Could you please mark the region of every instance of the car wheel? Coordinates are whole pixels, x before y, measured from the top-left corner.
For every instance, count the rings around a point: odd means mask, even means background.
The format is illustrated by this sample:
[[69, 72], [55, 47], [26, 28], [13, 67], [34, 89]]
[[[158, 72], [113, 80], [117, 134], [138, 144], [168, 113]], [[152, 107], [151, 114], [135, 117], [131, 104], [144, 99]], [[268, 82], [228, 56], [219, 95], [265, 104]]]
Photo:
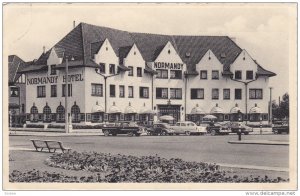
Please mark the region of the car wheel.
[[278, 134], [278, 130], [274, 130], [274, 132], [273, 130], [274, 134]]
[[191, 133], [189, 131], [186, 131], [185, 133], [188, 137]]
[[161, 135], [164, 136], [168, 135], [167, 134], [167, 132], [166, 131], [162, 131]]
[[134, 135], [133, 132], [128, 132], [128, 136], [132, 137]]
[[215, 130], [211, 130], [210, 134], [213, 136], [217, 135], [216, 134], [216, 131]]
[[117, 136], [117, 134], [115, 133], [113, 133], [112, 136]]
[[248, 135], [250, 133], [248, 132], [244, 132], [244, 135]]
[[104, 136], [109, 136], [110, 132], [107, 130], [104, 131]]
[[142, 135], [139, 133], [134, 134], [137, 136], [138, 136]]

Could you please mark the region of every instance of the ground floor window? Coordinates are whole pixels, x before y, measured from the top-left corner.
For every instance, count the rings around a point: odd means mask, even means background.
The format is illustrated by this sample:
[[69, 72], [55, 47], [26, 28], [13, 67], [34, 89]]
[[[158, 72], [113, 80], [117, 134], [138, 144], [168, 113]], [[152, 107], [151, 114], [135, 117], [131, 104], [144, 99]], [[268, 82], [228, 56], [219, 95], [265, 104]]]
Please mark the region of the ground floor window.
[[109, 122], [119, 121], [120, 119], [120, 114], [109, 114]]
[[32, 106], [30, 112], [30, 121], [33, 122], [37, 122], [39, 118], [38, 110], [36, 106]]
[[103, 122], [103, 113], [92, 113], [91, 116], [91, 121], [94, 122]]
[[223, 122], [224, 120], [224, 114], [218, 113], [214, 113], [216, 114], [211, 114], [217, 117], [217, 121], [219, 122]]
[[125, 114], [125, 121], [135, 121], [135, 114]]
[[51, 122], [51, 109], [46, 103], [46, 105], [43, 109], [43, 121], [46, 122]]
[[241, 113], [242, 114], [235, 113], [231, 114], [231, 118], [230, 116], [231, 119], [229, 120], [234, 121], [243, 121], [243, 114]]
[[77, 123], [75, 122], [80, 122], [80, 116], [81, 118], [80, 113], [80, 109], [78, 105], [77, 106], [75, 102], [71, 109], [72, 121], [72, 122]]
[[258, 122], [262, 120], [261, 118], [261, 114], [257, 113], [253, 114], [248, 115], [250, 116], [250, 120], [249, 118], [250, 122]]
[[65, 110], [63, 106], [61, 105], [59, 105], [56, 110], [57, 115], [56, 116], [56, 121], [59, 122], [64, 122], [65, 120]]

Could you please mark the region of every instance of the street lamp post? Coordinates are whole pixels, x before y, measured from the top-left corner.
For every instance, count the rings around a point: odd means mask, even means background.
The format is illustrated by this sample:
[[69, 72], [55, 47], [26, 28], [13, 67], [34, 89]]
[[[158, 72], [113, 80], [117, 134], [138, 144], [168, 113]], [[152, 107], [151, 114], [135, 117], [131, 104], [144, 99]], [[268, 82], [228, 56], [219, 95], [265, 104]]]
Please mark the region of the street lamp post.
[[68, 107], [68, 57], [66, 57], [66, 66], [65, 70], [66, 68], [65, 75], [65, 132], [68, 133], [69, 133], [69, 122]]
[[270, 91], [270, 95], [269, 108], [269, 124], [272, 124], [272, 91], [273, 87], [269, 87]]

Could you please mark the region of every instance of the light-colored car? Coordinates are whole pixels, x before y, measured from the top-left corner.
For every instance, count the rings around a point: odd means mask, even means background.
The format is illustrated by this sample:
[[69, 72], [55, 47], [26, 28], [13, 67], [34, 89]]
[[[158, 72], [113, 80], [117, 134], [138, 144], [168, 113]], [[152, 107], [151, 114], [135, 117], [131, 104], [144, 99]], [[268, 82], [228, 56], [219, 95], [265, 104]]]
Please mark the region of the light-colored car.
[[197, 126], [194, 122], [188, 121], [183, 121], [181, 122], [177, 122], [175, 125], [171, 126], [174, 130], [174, 133], [177, 135], [181, 134], [190, 135], [199, 135], [206, 134], [207, 132], [206, 127], [202, 126]]

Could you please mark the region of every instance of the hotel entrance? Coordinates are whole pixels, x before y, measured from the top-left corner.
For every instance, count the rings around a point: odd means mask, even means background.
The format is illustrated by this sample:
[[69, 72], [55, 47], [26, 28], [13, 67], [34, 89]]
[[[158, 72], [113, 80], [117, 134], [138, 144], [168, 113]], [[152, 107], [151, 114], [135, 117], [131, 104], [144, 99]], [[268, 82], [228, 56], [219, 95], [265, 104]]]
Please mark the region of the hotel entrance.
[[158, 117], [166, 115], [169, 115], [174, 117], [174, 122], [176, 122], [180, 121], [180, 105], [158, 105]]

